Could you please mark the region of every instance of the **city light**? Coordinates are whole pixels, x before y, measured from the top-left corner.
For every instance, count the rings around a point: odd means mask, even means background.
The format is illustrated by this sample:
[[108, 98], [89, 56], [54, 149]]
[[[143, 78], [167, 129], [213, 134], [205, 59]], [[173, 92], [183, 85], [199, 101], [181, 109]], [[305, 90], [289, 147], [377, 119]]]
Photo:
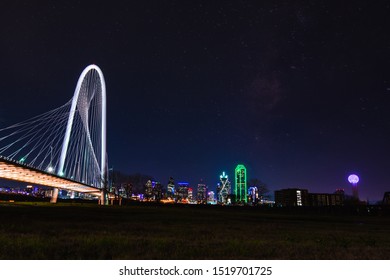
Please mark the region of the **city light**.
[[225, 172], [224, 170], [223, 172], [220, 176], [220, 179], [228, 179], [228, 177], [226, 173]]
[[299, 190], [296, 191], [297, 202], [297, 206], [302, 206], [302, 200], [301, 191]]
[[357, 184], [359, 181], [359, 177], [357, 175], [353, 174], [349, 175], [348, 179], [349, 183], [353, 184]]

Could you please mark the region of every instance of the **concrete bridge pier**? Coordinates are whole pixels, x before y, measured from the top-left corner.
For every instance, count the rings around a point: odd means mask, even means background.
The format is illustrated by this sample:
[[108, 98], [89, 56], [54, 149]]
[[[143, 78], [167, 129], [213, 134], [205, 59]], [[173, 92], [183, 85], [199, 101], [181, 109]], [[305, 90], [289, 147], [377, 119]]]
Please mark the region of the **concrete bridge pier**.
[[99, 205], [106, 205], [106, 192], [105, 190], [101, 190], [100, 192]]
[[59, 190], [58, 188], [53, 188], [52, 196], [50, 202], [51, 203], [57, 203], [58, 196]]

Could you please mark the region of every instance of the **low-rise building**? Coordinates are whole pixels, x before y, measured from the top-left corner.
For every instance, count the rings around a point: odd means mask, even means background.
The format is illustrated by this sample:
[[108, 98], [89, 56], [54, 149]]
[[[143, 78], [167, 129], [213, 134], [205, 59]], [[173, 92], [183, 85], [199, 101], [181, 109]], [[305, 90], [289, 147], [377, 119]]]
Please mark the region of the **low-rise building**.
[[294, 188], [287, 188], [289, 189], [284, 189], [275, 191], [275, 205], [281, 207], [302, 206], [308, 206], [308, 190], [306, 189]]

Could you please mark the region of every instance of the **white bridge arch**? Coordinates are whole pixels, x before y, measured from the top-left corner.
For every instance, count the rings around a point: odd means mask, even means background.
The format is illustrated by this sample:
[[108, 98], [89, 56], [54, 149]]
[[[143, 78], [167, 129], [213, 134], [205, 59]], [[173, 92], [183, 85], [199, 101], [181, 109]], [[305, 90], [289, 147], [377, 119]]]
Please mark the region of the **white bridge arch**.
[[[61, 152], [57, 171], [57, 175], [64, 176], [64, 168], [68, 154], [69, 145], [71, 144], [71, 137], [74, 126], [74, 120], [77, 113], [80, 117], [85, 131], [85, 144], [84, 148], [90, 150], [90, 158], [89, 162], [83, 162], [84, 165], [91, 164], [95, 167], [92, 169], [100, 171], [93, 174], [86, 183], [91, 184], [104, 190], [107, 179], [106, 136], [106, 86], [103, 73], [97, 65], [92, 64], [86, 67], [81, 74], [78, 80], [73, 96]], [[91, 124], [90, 116], [91, 106], [100, 106], [100, 121], [99, 125], [95, 125], [95, 128], [100, 127], [100, 136], [99, 141], [95, 141], [91, 135]], [[55, 189], [51, 202], [55, 203], [58, 196], [58, 189]], [[94, 147], [94, 142], [100, 142], [100, 151], [96, 150], [97, 147]], [[102, 192], [101, 202], [104, 202], [104, 192]], [[93, 98], [98, 101], [93, 103]], [[97, 177], [96, 173], [101, 176]], [[84, 160], [88, 160], [86, 157]]]
[[100, 68], [95, 65], [89, 65], [82, 72], [77, 82], [73, 97], [66, 104], [42, 114], [16, 124], [0, 129], [0, 178], [21, 181], [53, 187], [54, 189], [51, 202], [57, 202], [58, 190], [61, 189], [92, 194], [102, 193], [101, 202], [104, 202], [104, 192], [107, 186], [106, 122], [106, 86], [103, 74]]

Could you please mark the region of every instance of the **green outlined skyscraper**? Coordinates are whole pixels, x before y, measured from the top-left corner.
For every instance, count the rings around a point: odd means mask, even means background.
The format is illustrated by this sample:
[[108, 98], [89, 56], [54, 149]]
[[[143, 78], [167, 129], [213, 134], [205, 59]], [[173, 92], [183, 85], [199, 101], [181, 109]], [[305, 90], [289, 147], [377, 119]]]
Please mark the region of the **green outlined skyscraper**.
[[235, 187], [236, 201], [239, 202], [247, 202], [247, 178], [246, 169], [244, 165], [240, 164], [235, 168]]

